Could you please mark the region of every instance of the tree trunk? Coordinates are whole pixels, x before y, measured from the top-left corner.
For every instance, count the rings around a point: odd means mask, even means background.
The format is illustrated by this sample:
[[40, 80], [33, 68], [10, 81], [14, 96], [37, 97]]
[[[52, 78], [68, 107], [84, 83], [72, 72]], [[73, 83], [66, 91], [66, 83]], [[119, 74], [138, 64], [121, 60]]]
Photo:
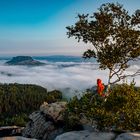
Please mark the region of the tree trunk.
[[110, 83], [111, 78], [112, 70], [110, 69], [108, 81], [106, 92], [108, 95], [109, 93], [111, 84]]

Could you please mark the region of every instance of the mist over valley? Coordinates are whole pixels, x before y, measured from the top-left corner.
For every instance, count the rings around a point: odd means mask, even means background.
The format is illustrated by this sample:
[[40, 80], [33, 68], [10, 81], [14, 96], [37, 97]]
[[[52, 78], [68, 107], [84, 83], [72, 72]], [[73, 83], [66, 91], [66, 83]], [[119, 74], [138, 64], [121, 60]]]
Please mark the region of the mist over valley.
[[[39, 57], [33, 57], [34, 59], [39, 61], [43, 63], [45, 63], [45, 65], [39, 66], [30, 66], [14, 65], [16, 66], [10, 65], [5, 65], [5, 62], [9, 61], [12, 58], [8, 57], [2, 58], [0, 60], [0, 75], [1, 83], [14, 83], [29, 84], [33, 84], [40, 85], [46, 88], [50, 91], [56, 89], [60, 90], [66, 94], [63, 96], [70, 97], [71, 97], [87, 89], [87, 88], [91, 88], [96, 85], [96, 80], [100, 77], [105, 85], [107, 83], [107, 79], [108, 71], [106, 70], [100, 70], [98, 64], [95, 60], [85, 60], [80, 57], [75, 57], [71, 56], [65, 57], [67, 56], [47, 56], [41, 57], [37, 56]], [[127, 73], [131, 73], [139, 69], [139, 66], [137, 62], [137, 65], [132, 65], [127, 71]], [[140, 76], [138, 76], [136, 80], [135, 79], [136, 85], [140, 85], [139, 78], [140, 80]], [[132, 81], [132, 78], [128, 78], [127, 81], [128, 83]]]

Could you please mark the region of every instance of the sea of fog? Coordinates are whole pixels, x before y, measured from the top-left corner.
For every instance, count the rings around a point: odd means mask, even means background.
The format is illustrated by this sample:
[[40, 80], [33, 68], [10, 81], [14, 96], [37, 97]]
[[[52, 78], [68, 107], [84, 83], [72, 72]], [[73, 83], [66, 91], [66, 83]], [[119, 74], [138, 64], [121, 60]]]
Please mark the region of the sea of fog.
[[[6, 57], [0, 58], [0, 82], [3, 83], [12, 83], [35, 84], [40, 85], [48, 89], [48, 90], [52, 90], [57, 89], [63, 91], [65, 95], [63, 96], [67, 97], [71, 97], [78, 94], [82, 93], [85, 89], [90, 88], [91, 88], [96, 85], [96, 82], [97, 78], [103, 79], [102, 80], [104, 84], [106, 84], [108, 79], [108, 71], [106, 70], [99, 70], [98, 65], [98, 63], [94, 60], [85, 60], [79, 57], [65, 56], [46, 56], [42, 57], [35, 57], [33, 58], [42, 62], [46, 63], [46, 65], [42, 66], [36, 66], [32, 67], [26, 66], [11, 66], [5, 65], [6, 61], [11, 59], [10, 57]], [[135, 63], [125, 72], [130, 74], [134, 72], [140, 68], [140, 63]], [[136, 85], [140, 87], [140, 76], [139, 76], [135, 78]], [[130, 83], [132, 80], [132, 78], [126, 78], [127, 82]]]

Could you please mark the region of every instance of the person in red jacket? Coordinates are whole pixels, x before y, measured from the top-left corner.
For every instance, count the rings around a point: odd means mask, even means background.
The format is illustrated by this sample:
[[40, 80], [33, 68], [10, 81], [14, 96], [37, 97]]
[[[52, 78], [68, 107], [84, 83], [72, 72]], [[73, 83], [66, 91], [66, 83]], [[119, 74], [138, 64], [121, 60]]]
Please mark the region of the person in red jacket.
[[103, 91], [105, 88], [105, 86], [103, 84], [101, 79], [97, 79], [97, 91], [100, 96], [104, 96]]

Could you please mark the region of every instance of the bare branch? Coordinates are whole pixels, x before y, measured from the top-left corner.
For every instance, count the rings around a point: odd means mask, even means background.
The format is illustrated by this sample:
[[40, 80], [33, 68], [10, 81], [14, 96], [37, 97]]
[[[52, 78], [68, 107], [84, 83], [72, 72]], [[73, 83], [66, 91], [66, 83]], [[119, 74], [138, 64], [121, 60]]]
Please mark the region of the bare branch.
[[133, 74], [126, 75], [120, 76], [118, 75], [120, 74], [116, 74], [116, 76], [119, 78], [113, 82], [109, 83], [112, 84], [114, 84], [120, 81], [121, 80], [126, 78], [127, 77], [134, 77], [140, 75], [140, 69]]
[[[116, 71], [115, 72], [115, 68], [116, 70], [118, 65], [116, 65], [114, 69], [111, 70], [115, 73], [112, 73], [111, 78], [115, 75], [117, 76], [117, 77], [122, 75], [126, 68], [124, 70], [123, 66], [126, 65], [127, 65], [127, 64], [130, 60], [134, 60], [130, 58], [126, 60], [125, 61], [125, 62], [120, 65], [120, 68]], [[119, 74], [119, 72], [120, 72], [120, 73]]]

